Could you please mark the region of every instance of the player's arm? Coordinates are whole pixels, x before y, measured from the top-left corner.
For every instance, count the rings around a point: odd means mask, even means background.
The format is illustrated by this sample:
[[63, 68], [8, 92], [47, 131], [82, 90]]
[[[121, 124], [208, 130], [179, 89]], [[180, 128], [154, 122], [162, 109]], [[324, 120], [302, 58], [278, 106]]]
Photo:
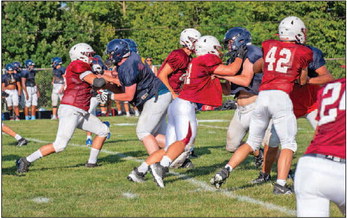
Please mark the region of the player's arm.
[[248, 87], [250, 84], [254, 75], [253, 68], [253, 64], [249, 61], [248, 57], [243, 64], [243, 69], [240, 75], [230, 76], [222, 76], [221, 78], [228, 80], [228, 81], [241, 86]]
[[158, 77], [165, 85], [171, 93], [174, 99], [175, 97], [176, 99], [177, 95], [174, 91], [172, 87], [170, 86], [168, 76], [169, 78], [169, 76], [173, 71], [173, 70], [169, 64], [167, 62], [165, 65], [158, 76]]
[[217, 75], [226, 76], [231, 76], [236, 75], [239, 70], [240, 70], [242, 63], [242, 59], [240, 58], [236, 58], [234, 62], [228, 65], [224, 65], [222, 64], [217, 67], [214, 71], [213, 73]]
[[118, 93], [112, 94], [114, 95], [110, 98], [113, 100], [118, 101], [129, 101], [133, 100], [136, 90], [137, 84], [134, 84], [130, 86], [126, 86], [125, 88], [125, 92], [123, 93]]
[[304, 68], [303, 68], [299, 76], [298, 83], [301, 85], [305, 85], [307, 83], [308, 79], [308, 67]]
[[19, 81], [17, 81], [16, 84], [17, 85], [18, 95], [21, 96], [22, 89], [21, 84], [21, 82]]
[[23, 91], [25, 93], [26, 99], [27, 101], [29, 98], [26, 85], [25, 84], [27, 79], [25, 78], [27, 77], [22, 77], [21, 80]]
[[316, 84], [320, 85], [325, 84], [335, 79], [333, 77], [325, 65], [315, 70], [315, 71], [318, 75], [317, 77], [309, 78], [308, 83], [311, 84]]
[[1, 90], [4, 91], [5, 91], [5, 83], [3, 81], [1, 84]]

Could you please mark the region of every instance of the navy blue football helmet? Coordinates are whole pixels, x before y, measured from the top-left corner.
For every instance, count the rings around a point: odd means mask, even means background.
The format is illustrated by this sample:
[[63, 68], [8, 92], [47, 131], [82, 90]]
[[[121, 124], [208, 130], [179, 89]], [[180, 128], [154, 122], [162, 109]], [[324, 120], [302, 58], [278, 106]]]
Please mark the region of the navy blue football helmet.
[[28, 59], [27, 61], [26, 59], [24, 63], [26, 68], [28, 68], [30, 66], [35, 66], [35, 64], [32, 60]]
[[95, 74], [103, 74], [105, 69], [106, 70], [107, 70], [107, 66], [103, 63], [101, 56], [97, 55], [96, 54], [93, 58], [92, 65], [92, 69]]
[[127, 42], [129, 46], [130, 52], [133, 52], [138, 53], [137, 46], [136, 42], [134, 40], [130, 39], [122, 39]]
[[62, 63], [62, 58], [58, 57], [55, 57], [51, 59], [53, 69], [54, 68], [58, 67], [57, 66], [62, 64], [63, 62]]
[[[249, 43], [251, 43], [251, 36], [250, 32], [246, 29], [241, 27], [236, 27], [229, 29], [226, 33], [223, 41], [226, 48], [231, 52], [230, 50], [235, 51], [239, 49], [240, 47]], [[233, 42], [231, 46], [231, 48], [228, 48], [228, 44], [231, 39]]]
[[13, 65], [14, 69], [14, 70], [19, 71], [20, 71], [22, 67], [20, 62], [16, 62], [18, 61], [11, 63]]
[[129, 46], [127, 42], [121, 39], [114, 39], [107, 44], [106, 49], [106, 54], [110, 55], [109, 56], [109, 59], [115, 64], [119, 63], [122, 59], [123, 58], [128, 57], [130, 54], [130, 50]]
[[15, 70], [13, 64], [11, 63], [12, 64], [7, 64], [5, 67], [6, 71], [11, 71]]

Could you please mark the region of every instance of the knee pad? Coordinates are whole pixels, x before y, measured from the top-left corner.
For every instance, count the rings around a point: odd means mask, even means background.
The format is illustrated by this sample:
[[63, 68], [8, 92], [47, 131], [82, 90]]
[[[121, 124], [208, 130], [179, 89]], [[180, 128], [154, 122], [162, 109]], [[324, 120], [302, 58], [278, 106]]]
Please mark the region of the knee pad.
[[110, 131], [109, 127], [105, 124], [103, 123], [102, 127], [99, 129], [97, 133], [94, 133], [98, 136], [103, 137], [107, 137], [107, 136], [110, 132]]
[[61, 143], [63, 142], [57, 142], [59, 143], [54, 142], [53, 145], [54, 148], [56, 153], [58, 153], [62, 151], [66, 148], [67, 144]]

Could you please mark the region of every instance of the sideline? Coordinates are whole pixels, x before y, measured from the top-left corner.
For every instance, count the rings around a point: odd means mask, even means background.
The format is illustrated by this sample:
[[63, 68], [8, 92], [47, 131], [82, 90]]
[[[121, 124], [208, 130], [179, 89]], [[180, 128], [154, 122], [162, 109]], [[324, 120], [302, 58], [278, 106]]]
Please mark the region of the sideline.
[[[232, 198], [234, 198], [240, 201], [254, 204], [259, 205], [267, 209], [272, 210], [276, 210], [281, 212], [292, 216], [296, 216], [296, 212], [295, 210], [291, 210], [284, 207], [275, 205], [271, 203], [265, 202], [246, 196], [238, 195], [225, 189], [217, 189], [214, 187], [205, 182], [198, 180], [195, 179], [187, 175], [175, 172], [171, 169], [170, 174], [177, 176], [183, 179], [184, 180], [186, 180], [192, 184], [197, 186], [206, 191], [211, 192], [217, 192], [222, 194], [227, 197]], [[141, 163], [145, 160], [135, 158], [135, 157], [128, 156], [119, 152], [115, 152], [107, 150], [102, 149], [100, 152], [107, 153], [107, 154], [116, 155], [126, 160], [137, 161], [135, 162]], [[90, 149], [90, 148], [85, 145], [84, 145], [69, 143], [68, 146], [81, 147], [81, 148]], [[32, 138], [26, 138], [29, 140], [34, 142], [43, 143], [50, 143], [50, 142]]]

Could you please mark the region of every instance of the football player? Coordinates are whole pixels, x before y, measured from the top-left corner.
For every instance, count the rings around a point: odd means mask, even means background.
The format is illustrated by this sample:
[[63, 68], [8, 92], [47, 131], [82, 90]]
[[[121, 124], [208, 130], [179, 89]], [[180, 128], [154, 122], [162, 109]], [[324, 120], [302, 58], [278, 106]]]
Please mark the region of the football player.
[[[201, 36], [200, 32], [193, 28], [189, 28], [183, 30], [180, 35], [180, 40], [179, 42], [182, 48], [174, 50], [169, 54], [162, 64], [159, 70], [158, 75], [159, 79], [166, 85], [169, 90], [174, 100], [179, 94], [182, 88], [183, 83], [185, 78], [188, 66], [193, 56], [191, 56], [194, 52], [194, 44]], [[183, 154], [172, 163], [171, 167], [176, 168], [181, 167], [191, 167], [193, 166], [192, 162], [188, 158], [191, 153], [193, 153], [194, 146], [193, 145], [187, 145], [185, 153]], [[166, 135], [167, 141], [171, 141], [169, 136]]]
[[168, 136], [165, 148], [157, 151], [148, 157], [145, 162], [150, 168], [155, 181], [159, 187], [165, 187], [163, 180], [169, 167], [174, 160], [184, 152], [186, 146], [194, 142], [197, 131], [197, 122], [195, 110], [201, 108], [202, 105], [222, 106], [222, 88], [219, 79], [212, 76], [212, 74], [223, 75], [235, 75], [241, 66], [243, 58], [246, 52], [244, 47], [240, 48], [236, 61], [229, 65], [223, 65], [220, 57], [221, 53], [220, 51], [221, 47], [219, 42], [214, 36], [202, 36], [195, 44], [195, 52], [197, 57], [193, 58], [188, 68], [187, 76], [185, 79], [184, 85], [178, 97], [173, 100], [168, 109], [168, 125], [166, 135]]
[[[322, 51], [315, 47], [306, 45], [306, 46], [312, 50], [313, 54], [313, 61], [309, 63], [308, 70], [308, 75], [309, 79], [307, 85], [300, 85], [296, 83], [294, 84], [293, 91], [289, 94], [292, 101], [294, 114], [296, 118], [306, 118], [309, 122], [313, 129], [315, 130], [317, 125], [316, 117], [317, 113], [317, 102], [316, 102], [318, 90], [322, 87], [319, 86], [333, 80], [333, 77], [325, 65], [325, 60]], [[272, 166], [278, 154], [280, 141], [273, 125], [269, 125], [267, 130], [263, 141], [265, 154], [264, 159], [262, 170], [260, 172], [258, 178], [251, 182], [257, 184], [266, 182], [270, 180], [271, 178], [270, 174]], [[293, 177], [294, 172], [290, 171], [289, 177]]]
[[[21, 77], [22, 68], [21, 63], [17, 61], [13, 62], [12, 64], [14, 67], [15, 72], [18, 76], [20, 79], [20, 83], [21, 81], [22, 75]], [[25, 107], [25, 98], [23, 92], [24, 94], [23, 90], [21, 90], [21, 94], [19, 96], [19, 105], [23, 110]]]
[[137, 124], [136, 133], [139, 140], [143, 142], [148, 154], [151, 154], [160, 148], [165, 146], [165, 137], [166, 123], [165, 119], [168, 106], [172, 98], [170, 93], [165, 85], [152, 72], [148, 65], [144, 64], [138, 54], [130, 51], [128, 43], [121, 39], [114, 39], [107, 44], [107, 48], [106, 50], [110, 60], [116, 65], [116, 70], [118, 73], [118, 78], [122, 86], [125, 86], [125, 92], [121, 94], [116, 94], [112, 95], [112, 100], [128, 101], [133, 105], [142, 110], [142, 111]]
[[53, 71], [53, 75], [52, 84], [53, 86], [51, 98], [52, 100], [52, 120], [56, 120], [57, 118], [58, 101], [61, 101], [62, 99], [64, 88], [64, 80], [63, 76], [65, 73], [66, 68], [62, 66], [62, 59], [59, 57], [55, 57], [51, 59], [51, 60]]
[[[19, 117], [19, 106], [18, 108], [19, 102], [19, 97], [21, 94], [22, 89], [21, 88], [20, 75], [15, 73], [14, 66], [11, 64], [7, 64], [5, 67], [6, 72], [2, 77], [1, 90], [8, 94], [6, 96], [5, 98], [8, 110], [9, 110], [10, 114], [10, 118], [16, 120], [16, 121], [20, 120]], [[14, 118], [13, 115], [13, 111], [14, 113]]]
[[293, 106], [289, 95], [296, 81], [302, 85], [307, 83], [307, 68], [312, 59], [313, 54], [311, 50], [305, 46], [299, 44], [305, 42], [306, 32], [306, 28], [303, 22], [299, 18], [291, 16], [282, 20], [279, 25], [279, 34], [280, 40], [267, 40], [262, 43], [263, 57], [261, 66], [263, 70], [263, 78], [259, 90], [260, 91], [257, 98], [257, 104], [251, 118], [249, 136], [246, 143], [239, 147], [232, 156], [227, 165], [214, 176], [210, 182], [218, 188], [224, 183], [229, 176], [231, 171], [243, 162], [249, 154], [260, 148], [267, 127], [272, 119], [281, 143], [282, 147], [278, 163], [278, 174], [276, 183], [274, 183], [274, 188], [273, 192], [276, 194], [292, 194], [292, 190], [287, 186], [286, 181], [290, 167], [293, 155], [297, 148], [295, 137], [297, 131], [296, 120], [293, 111]]
[[[38, 103], [38, 99], [40, 95], [40, 93], [35, 81], [35, 77], [37, 72], [34, 69], [35, 63], [31, 60], [29, 59], [24, 62], [25, 64], [26, 69], [22, 70], [21, 74], [22, 78], [21, 79], [23, 91], [25, 98], [25, 109], [24, 107], [25, 120], [35, 120], [36, 118], [36, 108]], [[29, 113], [29, 109], [31, 106], [31, 117], [30, 119]]]
[[28, 140], [27, 140], [15, 132], [9, 127], [3, 123], [1, 123], [2, 127], [2, 132], [3, 132], [13, 137], [17, 140], [17, 146], [22, 147], [20, 146], [27, 145], [29, 143]]
[[64, 93], [58, 112], [59, 118], [59, 124], [56, 138], [54, 142], [43, 146], [33, 153], [26, 157], [22, 157], [16, 161], [17, 169], [17, 173], [24, 173], [28, 171], [31, 163], [41, 158], [49, 155], [53, 153], [57, 153], [63, 151], [66, 147], [76, 128], [92, 132], [96, 135], [93, 142], [89, 158], [85, 166], [88, 167], [97, 167], [97, 158], [100, 151], [109, 132], [109, 128], [96, 117], [88, 112], [90, 104], [92, 86], [99, 88], [104, 87], [109, 80], [104, 78], [98, 78], [92, 71], [91, 65], [93, 57], [94, 51], [92, 47], [85, 43], [78, 43], [71, 48], [69, 52], [71, 62], [66, 69], [65, 78], [66, 87]]
[[345, 217], [346, 215], [345, 193], [346, 165], [346, 114], [345, 110], [346, 90], [346, 78], [341, 78], [325, 85], [318, 93], [317, 99], [318, 107], [317, 119], [318, 123], [315, 136], [303, 156], [299, 159], [295, 175], [294, 185], [296, 197], [297, 217], [329, 217], [330, 201], [335, 202]]
[[[226, 151], [234, 152], [241, 144], [242, 140], [249, 130], [250, 119], [251, 115], [255, 108], [257, 96], [259, 92], [259, 86], [261, 82], [263, 74], [261, 73], [255, 74], [253, 69], [261, 60], [262, 56], [262, 52], [260, 48], [252, 45], [250, 32], [246, 29], [241, 27], [234, 27], [227, 31], [224, 38], [224, 43], [228, 50], [231, 57], [226, 63], [232, 63], [235, 59], [234, 55], [236, 54], [238, 49], [242, 46], [247, 46], [247, 53], [244, 58], [242, 66], [237, 75], [233, 76], [220, 77], [230, 82], [231, 82], [230, 91], [231, 94], [235, 95], [237, 106], [237, 108], [229, 125], [227, 133], [226, 146]], [[257, 150], [253, 153], [256, 167], [260, 167], [262, 165], [263, 157], [263, 149]]]

